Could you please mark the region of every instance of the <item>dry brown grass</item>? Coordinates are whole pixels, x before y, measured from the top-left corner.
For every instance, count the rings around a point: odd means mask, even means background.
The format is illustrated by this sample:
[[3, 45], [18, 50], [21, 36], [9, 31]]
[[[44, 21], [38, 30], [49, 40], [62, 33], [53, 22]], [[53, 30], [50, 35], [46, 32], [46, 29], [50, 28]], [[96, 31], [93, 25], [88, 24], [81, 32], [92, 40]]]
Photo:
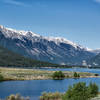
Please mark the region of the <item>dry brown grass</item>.
[[[0, 67], [0, 74], [2, 74], [6, 81], [7, 80], [41, 80], [48, 79], [52, 79], [52, 76], [55, 71], [40, 70], [34, 69], [29, 69], [15, 68], [6, 68]], [[98, 77], [100, 76], [95, 76], [95, 74], [94, 73], [82, 72], [76, 72], [79, 73], [80, 77]], [[73, 76], [74, 72], [67, 71], [63, 71], [64, 75], [65, 73], [65, 78], [75, 78]]]

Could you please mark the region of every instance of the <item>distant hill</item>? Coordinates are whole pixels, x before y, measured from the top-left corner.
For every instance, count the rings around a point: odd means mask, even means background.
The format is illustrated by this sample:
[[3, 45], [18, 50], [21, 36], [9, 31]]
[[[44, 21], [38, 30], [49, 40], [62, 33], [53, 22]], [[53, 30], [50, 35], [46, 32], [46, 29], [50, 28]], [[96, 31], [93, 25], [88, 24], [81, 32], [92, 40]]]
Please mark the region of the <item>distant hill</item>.
[[31, 59], [27, 58], [24, 57], [11, 51], [9, 51], [9, 50], [4, 48], [0, 46], [0, 66], [3, 66], [10, 67], [8, 66], [12, 67], [10, 66], [15, 67], [46, 67], [59, 66], [56, 64], [52, 64], [47, 62], [43, 62]]
[[88, 65], [91, 65], [93, 67], [100, 67], [100, 52], [99, 54], [87, 61]]

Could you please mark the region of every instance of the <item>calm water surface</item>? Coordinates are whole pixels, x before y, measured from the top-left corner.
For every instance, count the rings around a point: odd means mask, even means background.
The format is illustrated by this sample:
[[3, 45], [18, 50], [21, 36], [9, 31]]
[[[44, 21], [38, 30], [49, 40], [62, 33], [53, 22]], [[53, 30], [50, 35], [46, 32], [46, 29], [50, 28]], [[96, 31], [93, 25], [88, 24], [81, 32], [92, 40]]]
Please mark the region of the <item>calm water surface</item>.
[[[0, 82], [0, 98], [2, 98], [2, 99], [11, 94], [14, 94], [19, 93], [24, 96], [28, 96], [32, 99], [30, 100], [39, 100], [39, 96], [40, 96], [42, 92], [46, 91], [47, 92], [54, 92], [58, 91], [61, 92], [65, 92], [68, 88], [68, 86], [78, 82], [86, 82], [88, 85], [91, 81], [92, 82], [98, 83], [97, 84], [99, 87], [100, 90], [100, 78], [81, 78], [79, 79], [73, 79], [57, 80], [37, 80], [21, 81], [12, 81]], [[100, 74], [100, 70], [98, 69], [89, 69], [88, 72], [92, 72]], [[55, 69], [56, 70], [68, 70], [73, 71], [72, 69]], [[83, 73], [83, 70], [81, 69], [76, 69], [78, 70], [76, 71], [80, 70], [79, 71], [81, 70]], [[52, 71], [53, 70], [55, 70], [53, 69], [48, 69]], [[84, 69], [85, 72], [88, 70]]]

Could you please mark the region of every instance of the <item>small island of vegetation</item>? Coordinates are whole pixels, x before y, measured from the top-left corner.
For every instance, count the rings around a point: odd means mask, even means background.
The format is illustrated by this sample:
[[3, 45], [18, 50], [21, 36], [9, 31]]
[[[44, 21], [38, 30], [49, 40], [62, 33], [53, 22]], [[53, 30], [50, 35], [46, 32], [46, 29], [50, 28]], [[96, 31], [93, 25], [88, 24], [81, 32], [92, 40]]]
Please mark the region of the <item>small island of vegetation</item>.
[[12, 80], [37, 80], [52, 79], [58, 79], [73, 78], [81, 78], [94, 77], [100, 77], [100, 76], [98, 76], [98, 75], [94, 73], [82, 72], [78, 72], [64, 71], [50, 71], [46, 70], [34, 69], [27, 69], [23, 68], [25, 69], [21, 68], [10, 68], [0, 67], [0, 79], [1, 81]]
[[74, 73], [74, 78], [79, 78], [80, 77], [79, 73], [75, 72]]
[[53, 73], [52, 78], [56, 80], [63, 79], [65, 78], [65, 76], [63, 72], [61, 71], [57, 71]]

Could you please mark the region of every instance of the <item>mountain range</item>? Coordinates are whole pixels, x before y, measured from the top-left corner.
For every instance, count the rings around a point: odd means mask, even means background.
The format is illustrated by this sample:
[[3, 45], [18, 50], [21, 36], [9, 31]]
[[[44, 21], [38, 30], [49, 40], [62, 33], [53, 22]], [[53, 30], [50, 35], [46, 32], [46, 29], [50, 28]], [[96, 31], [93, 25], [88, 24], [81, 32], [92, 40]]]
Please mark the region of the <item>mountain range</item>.
[[16, 30], [9, 28], [3, 27], [5, 26], [0, 26], [0, 46], [1, 46], [8, 49], [9, 50], [19, 54], [25, 57], [41, 61], [44, 61], [52, 63], [66, 65], [64, 64], [71, 65], [82, 65], [83, 61], [85, 61], [94, 57], [99, 53], [100, 53], [99, 49], [98, 52], [96, 50], [92, 50], [76, 44], [64, 38], [56, 37], [46, 37], [42, 36], [30, 31], [22, 31]]

